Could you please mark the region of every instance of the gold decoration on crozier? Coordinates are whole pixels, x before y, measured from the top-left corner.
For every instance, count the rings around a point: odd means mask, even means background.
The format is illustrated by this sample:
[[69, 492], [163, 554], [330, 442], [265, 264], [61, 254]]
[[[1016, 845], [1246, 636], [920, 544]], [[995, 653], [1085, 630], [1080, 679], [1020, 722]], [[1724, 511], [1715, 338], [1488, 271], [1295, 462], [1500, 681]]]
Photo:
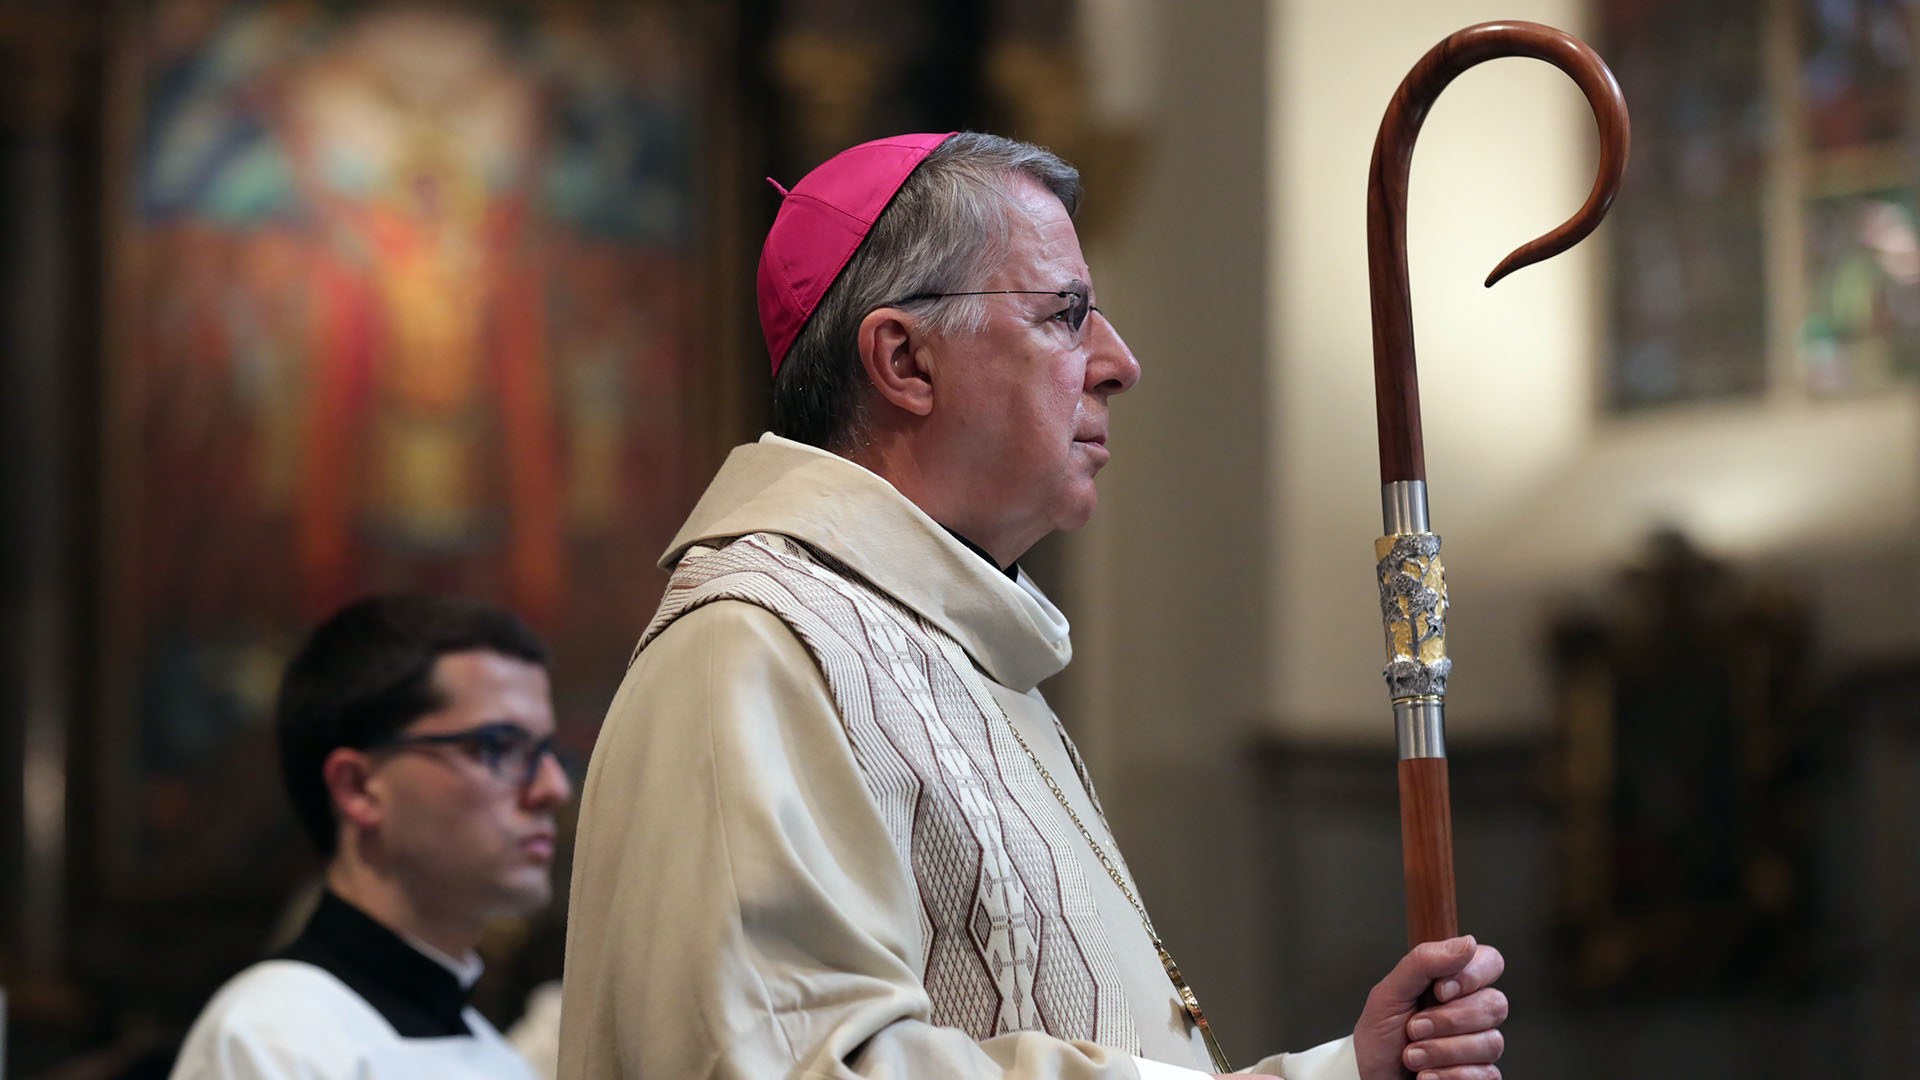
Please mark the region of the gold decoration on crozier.
[[1443, 697], [1451, 664], [1446, 652], [1445, 623], [1448, 601], [1439, 537], [1431, 533], [1408, 533], [1376, 539], [1376, 569], [1388, 660], [1383, 672], [1393, 700]]

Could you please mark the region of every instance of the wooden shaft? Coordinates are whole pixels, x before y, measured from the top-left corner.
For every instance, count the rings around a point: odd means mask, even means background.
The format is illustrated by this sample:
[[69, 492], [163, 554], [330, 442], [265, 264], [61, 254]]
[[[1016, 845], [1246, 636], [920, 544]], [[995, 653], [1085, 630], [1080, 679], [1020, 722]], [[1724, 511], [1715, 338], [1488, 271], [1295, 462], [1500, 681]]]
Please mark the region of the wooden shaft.
[[1451, 828], [1448, 771], [1446, 758], [1412, 758], [1399, 761], [1399, 780], [1405, 881], [1410, 945], [1451, 938], [1458, 934]]

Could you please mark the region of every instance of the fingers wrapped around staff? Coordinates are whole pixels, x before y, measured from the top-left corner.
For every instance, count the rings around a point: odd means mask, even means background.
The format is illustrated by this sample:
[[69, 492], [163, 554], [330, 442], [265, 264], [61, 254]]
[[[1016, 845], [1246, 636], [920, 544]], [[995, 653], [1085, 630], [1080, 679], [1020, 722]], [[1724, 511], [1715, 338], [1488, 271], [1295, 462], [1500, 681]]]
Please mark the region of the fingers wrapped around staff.
[[1501, 1070], [1495, 1065], [1468, 1065], [1440, 1068], [1430, 1068], [1419, 1071], [1416, 1075], [1416, 1080], [1502, 1080]]
[[1509, 1017], [1508, 1001], [1504, 993], [1496, 988], [1488, 987], [1418, 1013], [1407, 1023], [1408, 1042], [1418, 1044], [1437, 1039], [1469, 1035], [1495, 1029]]
[[1421, 943], [1407, 953], [1376, 989], [1396, 999], [1410, 1002], [1431, 989], [1437, 1001], [1444, 1003], [1491, 985], [1504, 971], [1504, 959], [1497, 949], [1477, 943], [1470, 934], [1449, 940]]
[[[1404, 1017], [1406, 1042], [1401, 1063], [1421, 1080], [1497, 1080], [1500, 1072], [1495, 1065], [1504, 1052], [1504, 1038], [1498, 1028], [1508, 1017], [1508, 1002], [1504, 993], [1492, 985], [1504, 973], [1504, 959], [1495, 947], [1481, 945], [1469, 936], [1418, 945], [1406, 955], [1377, 990], [1406, 1004], [1392, 1010]], [[1421, 1009], [1416, 1001], [1430, 989], [1434, 1004]]]
[[1476, 945], [1466, 963], [1453, 975], [1436, 977], [1433, 988], [1435, 999], [1442, 1003], [1452, 1002], [1491, 986], [1504, 972], [1504, 957], [1495, 947], [1484, 945]]
[[1402, 1054], [1403, 1063], [1423, 1080], [1464, 1080], [1481, 1075], [1498, 1076], [1497, 1070], [1483, 1073], [1474, 1071], [1482, 1067], [1491, 1068], [1504, 1052], [1504, 1037], [1497, 1027], [1464, 1034], [1432, 1038], [1411, 1043]]
[[1404, 1065], [1422, 1080], [1497, 1080], [1500, 1072], [1495, 1065], [1504, 1052], [1504, 1038], [1498, 1027], [1509, 1017], [1509, 1003], [1504, 993], [1491, 985], [1504, 970], [1504, 959], [1490, 946], [1476, 946], [1470, 959], [1458, 972], [1438, 978], [1433, 989], [1438, 1004], [1415, 1013], [1407, 1024], [1408, 1045], [1402, 1055]]

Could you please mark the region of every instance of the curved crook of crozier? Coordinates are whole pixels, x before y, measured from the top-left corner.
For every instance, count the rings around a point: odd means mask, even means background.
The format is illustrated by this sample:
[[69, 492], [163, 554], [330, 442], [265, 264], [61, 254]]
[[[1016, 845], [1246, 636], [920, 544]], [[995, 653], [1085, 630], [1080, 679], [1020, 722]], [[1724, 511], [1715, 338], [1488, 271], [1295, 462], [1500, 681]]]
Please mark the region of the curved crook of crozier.
[[1489, 286], [1513, 271], [1561, 253], [1590, 234], [1604, 217], [1624, 175], [1630, 139], [1629, 119], [1623, 95], [1606, 64], [1586, 44], [1554, 28], [1531, 22], [1501, 21], [1475, 25], [1449, 36], [1424, 55], [1401, 83], [1382, 118], [1372, 159], [1368, 200], [1368, 239], [1382, 483], [1425, 479], [1407, 267], [1406, 232], [1407, 187], [1414, 144], [1431, 104], [1456, 76], [1481, 62], [1507, 56], [1533, 57], [1553, 64], [1576, 80], [1593, 109], [1602, 143], [1598, 174], [1585, 204], [1562, 225], [1512, 251], [1487, 277]]

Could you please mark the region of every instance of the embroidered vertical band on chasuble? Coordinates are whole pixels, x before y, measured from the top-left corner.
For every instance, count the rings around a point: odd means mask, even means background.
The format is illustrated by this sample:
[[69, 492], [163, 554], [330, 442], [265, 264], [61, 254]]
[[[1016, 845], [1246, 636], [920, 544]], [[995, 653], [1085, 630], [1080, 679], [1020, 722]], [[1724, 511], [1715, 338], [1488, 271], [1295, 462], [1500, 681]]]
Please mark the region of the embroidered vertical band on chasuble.
[[[1138, 1052], [1138, 1036], [1079, 856], [1082, 839], [1017, 744], [988, 687], [960, 645], [943, 631], [820, 552], [778, 535], [758, 534], [688, 552], [673, 572], [660, 611], [641, 639], [641, 649], [684, 613], [717, 600], [739, 600], [770, 610], [788, 626], [818, 663], [868, 787], [903, 865], [917, 883], [921, 901], [921, 973], [935, 1024], [960, 1028], [978, 1040], [1024, 1029]], [[1060, 732], [1083, 784], [1092, 796], [1081, 758]]]

